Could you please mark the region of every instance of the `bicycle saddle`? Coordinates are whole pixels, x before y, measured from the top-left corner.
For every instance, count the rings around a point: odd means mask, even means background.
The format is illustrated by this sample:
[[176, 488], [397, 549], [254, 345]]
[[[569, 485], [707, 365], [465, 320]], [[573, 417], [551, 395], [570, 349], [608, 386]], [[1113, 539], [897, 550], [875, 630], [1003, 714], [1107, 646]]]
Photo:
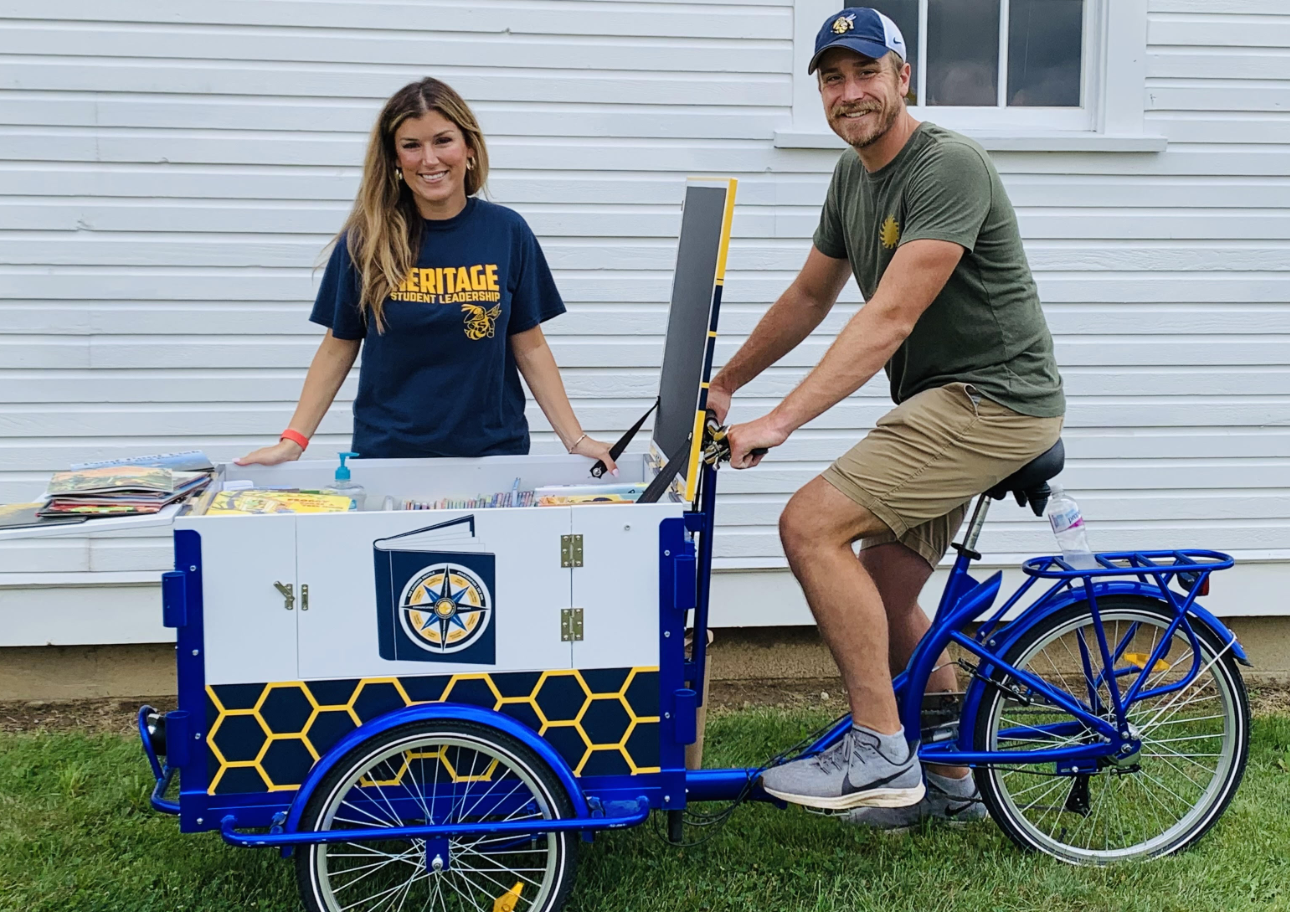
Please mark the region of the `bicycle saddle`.
[[1052, 447], [987, 492], [992, 499], [1001, 500], [1009, 493], [1013, 494], [1019, 506], [1029, 505], [1036, 516], [1042, 516], [1052, 491], [1047, 482], [1062, 471], [1064, 464], [1064, 445], [1060, 438]]

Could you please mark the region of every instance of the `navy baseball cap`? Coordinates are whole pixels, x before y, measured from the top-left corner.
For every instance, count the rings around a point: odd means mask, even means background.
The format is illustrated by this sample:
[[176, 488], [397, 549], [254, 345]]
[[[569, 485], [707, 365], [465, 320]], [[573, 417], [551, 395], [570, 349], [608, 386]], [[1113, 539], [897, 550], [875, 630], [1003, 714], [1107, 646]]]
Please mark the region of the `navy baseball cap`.
[[808, 74], [814, 73], [821, 55], [830, 48], [843, 47], [868, 57], [878, 59], [893, 51], [899, 55], [902, 61], [907, 60], [906, 46], [900, 30], [890, 18], [871, 8], [845, 8], [839, 13], [829, 16], [817, 35], [814, 54], [808, 67]]

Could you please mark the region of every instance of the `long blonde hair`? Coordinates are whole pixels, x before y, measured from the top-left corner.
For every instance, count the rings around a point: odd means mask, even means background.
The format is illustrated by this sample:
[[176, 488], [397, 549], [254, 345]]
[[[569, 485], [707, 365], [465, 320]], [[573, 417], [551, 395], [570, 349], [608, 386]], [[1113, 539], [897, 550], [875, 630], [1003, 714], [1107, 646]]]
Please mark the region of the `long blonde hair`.
[[438, 79], [428, 78], [404, 86], [386, 102], [372, 130], [366, 152], [363, 175], [353, 209], [333, 243], [346, 237], [349, 254], [361, 277], [360, 312], [383, 333], [383, 302], [397, 288], [417, 260], [424, 227], [411, 190], [399, 178], [394, 136], [402, 122], [435, 110], [458, 127], [473, 155], [474, 167], [466, 170], [465, 189], [467, 197], [477, 194], [486, 183], [489, 169], [488, 156], [483, 133], [471, 109], [456, 91]]

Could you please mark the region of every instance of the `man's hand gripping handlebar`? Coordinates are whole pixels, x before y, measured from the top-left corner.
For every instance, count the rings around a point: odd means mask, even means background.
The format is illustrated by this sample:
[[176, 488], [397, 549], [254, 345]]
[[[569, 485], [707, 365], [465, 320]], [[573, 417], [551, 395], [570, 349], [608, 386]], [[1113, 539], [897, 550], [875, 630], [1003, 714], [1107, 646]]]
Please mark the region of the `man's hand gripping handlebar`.
[[[732, 456], [728, 436], [728, 428], [718, 422], [713, 410], [707, 410], [704, 431], [704, 443], [702, 451], [702, 458], [708, 464], [718, 468], [721, 462], [728, 462]], [[768, 448], [754, 448], [749, 455], [757, 456], [764, 455], [768, 452]]]

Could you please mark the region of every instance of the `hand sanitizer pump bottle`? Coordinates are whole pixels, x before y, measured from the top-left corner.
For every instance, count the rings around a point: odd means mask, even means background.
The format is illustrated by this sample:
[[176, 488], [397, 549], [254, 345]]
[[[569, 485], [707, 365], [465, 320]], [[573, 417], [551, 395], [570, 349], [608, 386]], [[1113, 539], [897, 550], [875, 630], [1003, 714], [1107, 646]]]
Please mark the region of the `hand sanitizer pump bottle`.
[[349, 452], [339, 453], [340, 467], [336, 470], [334, 484], [324, 489], [324, 493], [350, 497], [352, 502], [351, 510], [364, 510], [366, 496], [364, 487], [351, 480], [351, 470], [346, 464], [346, 459], [359, 457], [359, 453]]

